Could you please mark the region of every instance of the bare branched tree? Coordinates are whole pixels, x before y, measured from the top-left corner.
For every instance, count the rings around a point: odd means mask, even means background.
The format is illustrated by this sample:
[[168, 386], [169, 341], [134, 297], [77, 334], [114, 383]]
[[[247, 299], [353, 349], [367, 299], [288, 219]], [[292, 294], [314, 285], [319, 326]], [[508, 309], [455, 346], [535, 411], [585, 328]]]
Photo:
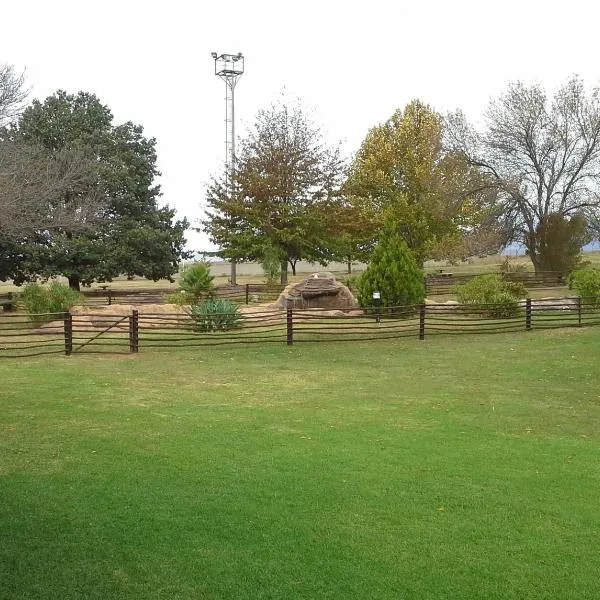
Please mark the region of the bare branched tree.
[[6, 140], [0, 142], [0, 236], [15, 238], [41, 231], [59, 230], [77, 232], [88, 229], [104, 216], [105, 206], [97, 186], [91, 185], [96, 177], [96, 167], [93, 160], [76, 150], [66, 150], [51, 155], [41, 147]]
[[575, 77], [562, 86], [550, 100], [538, 85], [527, 87], [521, 83], [511, 85], [506, 93], [491, 103], [486, 114], [487, 126], [485, 132], [478, 132], [468, 124], [463, 114], [458, 112], [448, 116], [446, 133], [448, 146], [462, 152], [472, 164], [483, 169], [495, 183], [502, 195], [504, 203], [503, 218], [512, 229], [512, 238], [524, 242], [535, 268], [539, 270], [541, 245], [537, 231], [537, 225], [554, 213], [569, 219], [576, 215], [584, 215], [590, 223], [598, 222], [600, 210], [600, 104], [598, 88], [587, 93], [581, 80]]
[[0, 128], [8, 125], [22, 110], [29, 91], [25, 87], [24, 75], [16, 73], [13, 66], [8, 65], [0, 65]]

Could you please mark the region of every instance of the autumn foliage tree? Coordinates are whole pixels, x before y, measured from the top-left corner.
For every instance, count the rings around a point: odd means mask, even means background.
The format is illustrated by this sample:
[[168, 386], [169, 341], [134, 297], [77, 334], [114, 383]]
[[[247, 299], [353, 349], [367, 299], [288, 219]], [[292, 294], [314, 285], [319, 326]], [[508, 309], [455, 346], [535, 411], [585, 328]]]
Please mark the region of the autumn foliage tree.
[[355, 209], [360, 208], [370, 235], [375, 241], [384, 221], [391, 219], [396, 223], [398, 230], [420, 262], [429, 257], [436, 246], [450, 238], [455, 239], [484, 225], [493, 223], [492, 215], [495, 199], [493, 190], [478, 168], [468, 164], [460, 152], [446, 151], [444, 144], [444, 122], [442, 116], [420, 101], [413, 101], [403, 110], [399, 110], [385, 123], [374, 128], [369, 132], [353, 162], [344, 189], [348, 201]]
[[279, 254], [281, 265], [281, 283], [287, 283], [288, 264], [295, 271], [296, 262], [301, 259], [318, 262], [327, 261], [332, 255], [328, 213], [328, 208], [337, 202], [343, 174], [343, 166], [338, 149], [326, 145], [319, 130], [299, 106], [281, 102], [258, 112], [255, 124], [246, 138], [241, 141], [231, 182], [227, 177], [216, 178], [208, 188], [206, 199], [208, 216], [201, 225], [212, 241], [220, 246], [223, 256], [238, 260], [262, 260], [265, 247]]

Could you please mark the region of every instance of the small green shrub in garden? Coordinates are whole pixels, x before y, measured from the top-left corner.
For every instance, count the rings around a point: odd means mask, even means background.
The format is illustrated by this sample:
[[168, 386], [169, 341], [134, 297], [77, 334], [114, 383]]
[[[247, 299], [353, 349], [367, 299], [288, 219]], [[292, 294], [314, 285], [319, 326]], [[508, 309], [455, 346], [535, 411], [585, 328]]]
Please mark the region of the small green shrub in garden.
[[[488, 274], [475, 277], [467, 283], [456, 286], [455, 291], [459, 303], [479, 307], [478, 312], [493, 317], [512, 317], [519, 313], [519, 300], [528, 297], [528, 292], [526, 288], [521, 282], [507, 281], [499, 274]], [[483, 307], [479, 305], [493, 305]]]
[[57, 313], [68, 312], [74, 305], [83, 302], [83, 296], [77, 291], [72, 289], [67, 285], [56, 282], [53, 282], [47, 285], [41, 285], [37, 283], [28, 283], [19, 297], [24, 304], [30, 319], [36, 321], [48, 320], [52, 318], [51, 316], [43, 313]]
[[225, 331], [241, 327], [242, 323], [238, 305], [230, 301], [218, 298], [211, 298], [192, 305], [190, 314], [195, 323], [195, 330], [204, 332]]
[[176, 299], [175, 303], [188, 304], [196, 304], [201, 298], [212, 297], [215, 289], [213, 281], [213, 277], [210, 272], [210, 266], [206, 263], [200, 262], [185, 268], [182, 272], [180, 278], [180, 292], [182, 296]]
[[357, 297], [360, 306], [366, 309], [373, 306], [373, 292], [380, 292], [382, 312], [389, 312], [389, 308], [415, 305], [423, 302], [425, 297], [424, 275], [415, 258], [402, 236], [397, 232], [392, 223], [388, 223], [385, 228], [373, 254], [371, 262], [358, 280]]
[[600, 270], [588, 266], [584, 268], [575, 270], [569, 275], [568, 280], [569, 289], [575, 289], [586, 304], [590, 304], [595, 308], [600, 308]]

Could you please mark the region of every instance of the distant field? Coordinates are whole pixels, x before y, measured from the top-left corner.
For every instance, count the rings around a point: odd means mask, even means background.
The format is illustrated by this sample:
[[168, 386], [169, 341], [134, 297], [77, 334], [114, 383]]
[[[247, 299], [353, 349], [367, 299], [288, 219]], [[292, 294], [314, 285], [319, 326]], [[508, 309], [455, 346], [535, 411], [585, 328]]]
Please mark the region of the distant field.
[[[501, 263], [507, 258], [503, 256], [492, 256], [483, 258], [473, 258], [467, 262], [456, 265], [450, 265], [445, 262], [427, 261], [425, 268], [425, 273], [434, 273], [440, 270], [458, 275], [499, 272]], [[92, 289], [107, 285], [114, 289], [143, 289], [166, 288], [177, 289], [177, 283], [172, 283], [167, 280], [153, 281], [137, 277], [131, 280], [120, 276], [111, 282], [104, 284], [92, 284]], [[259, 264], [245, 263], [238, 266], [237, 282], [241, 284], [250, 283], [262, 283], [266, 280]], [[317, 271], [330, 270], [330, 267], [305, 263], [300, 263], [295, 277], [289, 273], [289, 282], [302, 280], [309, 273]], [[214, 263], [213, 270], [216, 285], [224, 285], [228, 283], [229, 277], [229, 265], [222, 263]], [[511, 265], [522, 265], [529, 271], [533, 271], [533, 266], [527, 256], [510, 257]], [[584, 254], [584, 260], [589, 261], [595, 266], [600, 268], [600, 252], [592, 252]], [[335, 267], [332, 272], [340, 279], [349, 277], [342, 263], [335, 263], [331, 268]], [[0, 292], [18, 291], [20, 288], [13, 286], [11, 282], [0, 282]], [[356, 265], [353, 270], [353, 274], [360, 273], [365, 265]]]
[[597, 505], [600, 486], [600, 329], [584, 329], [524, 334], [309, 346], [152, 351], [135, 356], [75, 356], [0, 362], [0, 596], [3, 600], [110, 599], [353, 599], [578, 600], [598, 597], [600, 531]]

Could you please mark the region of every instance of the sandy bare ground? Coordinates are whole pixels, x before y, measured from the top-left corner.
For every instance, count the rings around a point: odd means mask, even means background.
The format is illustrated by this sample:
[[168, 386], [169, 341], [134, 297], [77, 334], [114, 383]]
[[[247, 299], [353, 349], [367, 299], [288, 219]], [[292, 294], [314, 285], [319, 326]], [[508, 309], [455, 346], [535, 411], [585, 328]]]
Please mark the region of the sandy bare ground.
[[[91, 331], [98, 330], [127, 332], [129, 328], [129, 317], [137, 309], [140, 329], [156, 329], [185, 328], [193, 326], [193, 321], [189, 315], [189, 308], [173, 304], [146, 304], [138, 306], [123, 304], [90, 308], [85, 306], [75, 306], [71, 310], [74, 331]], [[287, 314], [285, 310], [273, 309], [271, 303], [240, 307], [240, 312], [243, 318], [243, 327], [255, 327], [272, 324], [282, 324], [286, 322]], [[308, 309], [294, 312], [294, 322], [319, 322], [327, 318], [342, 318], [364, 314], [360, 309], [346, 311], [338, 310]], [[55, 320], [43, 324], [30, 332], [35, 333], [55, 333], [63, 328], [63, 320]]]

